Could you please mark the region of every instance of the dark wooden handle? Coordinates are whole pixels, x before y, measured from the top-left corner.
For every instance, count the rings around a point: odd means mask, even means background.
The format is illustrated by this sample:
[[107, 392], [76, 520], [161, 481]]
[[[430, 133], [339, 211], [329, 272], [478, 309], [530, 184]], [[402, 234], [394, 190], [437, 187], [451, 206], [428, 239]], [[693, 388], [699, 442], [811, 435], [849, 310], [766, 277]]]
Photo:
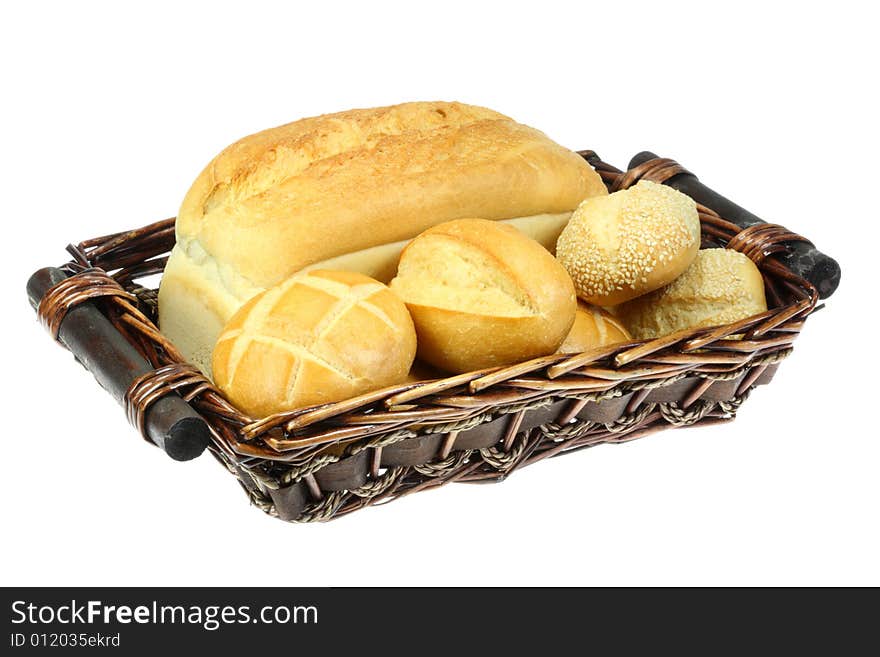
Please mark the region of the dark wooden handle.
[[[815, 286], [821, 299], [832, 295], [839, 285], [841, 273], [840, 265], [832, 258], [808, 243], [799, 241], [788, 243], [789, 252], [777, 255], [778, 259], [794, 273], [804, 278]], [[685, 172], [673, 176], [663, 183], [690, 196], [696, 201], [720, 214], [723, 218], [743, 228], [766, 222], [760, 218], [705, 185], [693, 173]], [[659, 157], [648, 151], [642, 151], [633, 157], [628, 165], [630, 170]]]
[[[118, 402], [123, 403], [124, 396], [135, 379], [154, 369], [123, 336], [93, 303], [87, 301], [70, 309], [62, 321], [58, 335], [59, 339], [75, 357]], [[165, 451], [173, 459], [183, 461], [195, 458], [204, 451], [210, 441], [210, 432], [207, 422], [182, 398], [172, 393], [162, 397], [147, 408], [144, 418], [144, 429], [150, 440]], [[49, 267], [38, 270], [28, 279], [27, 292], [31, 305], [36, 309], [47, 291], [67, 277], [61, 269]]]

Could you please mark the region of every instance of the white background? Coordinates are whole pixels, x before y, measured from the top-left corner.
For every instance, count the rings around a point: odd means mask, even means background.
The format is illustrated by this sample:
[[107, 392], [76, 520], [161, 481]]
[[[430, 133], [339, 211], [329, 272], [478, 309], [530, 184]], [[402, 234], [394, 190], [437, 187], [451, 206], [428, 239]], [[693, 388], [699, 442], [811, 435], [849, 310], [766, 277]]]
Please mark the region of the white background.
[[[96, 585], [663, 584], [880, 584], [876, 314], [878, 234], [877, 24], [862, 2], [740, 3], [725, 11], [711, 3], [458, 2], [390, 4], [373, 0], [359, 3], [149, 3], [136, 10], [123, 3], [9, 3], [0, 16], [3, 214], [3, 446], [0, 581], [7, 585], [91, 584]], [[220, 148], [245, 134], [304, 116], [417, 99], [453, 99], [489, 106], [539, 128], [571, 148], [591, 148], [620, 167], [642, 148], [674, 157], [715, 188], [764, 217], [806, 234], [844, 266], [843, 285], [824, 310], [813, 317], [771, 386], [758, 389], [732, 425], [665, 432], [624, 446], [605, 446], [522, 470], [500, 486], [450, 486], [322, 525], [292, 525], [273, 520], [249, 506], [236, 481], [209, 457], [178, 464], [141, 441], [110, 397], [40, 329], [25, 299], [24, 282], [33, 269], [66, 261], [65, 244], [172, 216], [195, 175]]]

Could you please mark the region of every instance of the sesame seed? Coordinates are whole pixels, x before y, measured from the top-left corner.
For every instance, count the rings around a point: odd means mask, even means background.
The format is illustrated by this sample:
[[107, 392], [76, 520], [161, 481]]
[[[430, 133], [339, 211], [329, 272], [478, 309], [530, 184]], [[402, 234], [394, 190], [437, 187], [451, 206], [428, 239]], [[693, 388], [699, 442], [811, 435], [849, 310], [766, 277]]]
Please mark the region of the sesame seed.
[[[640, 293], [651, 291], [658, 262], [664, 266], [671, 265], [700, 241], [700, 228], [696, 205], [692, 199], [672, 188], [647, 181], [641, 181], [634, 187], [606, 196], [587, 199], [575, 210], [569, 223], [560, 236], [557, 246], [557, 256], [572, 278], [579, 295], [585, 298], [608, 296], [611, 291], [627, 287]], [[682, 261], [681, 269], [690, 264]]]

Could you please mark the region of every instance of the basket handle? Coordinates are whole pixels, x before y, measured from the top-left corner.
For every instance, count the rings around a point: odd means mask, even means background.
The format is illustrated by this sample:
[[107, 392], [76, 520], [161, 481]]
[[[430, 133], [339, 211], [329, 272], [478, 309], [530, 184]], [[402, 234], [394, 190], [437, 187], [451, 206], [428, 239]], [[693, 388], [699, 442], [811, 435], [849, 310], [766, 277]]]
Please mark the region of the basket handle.
[[[725, 219], [744, 229], [766, 223], [762, 219], [703, 184], [694, 174], [680, 166], [670, 167], [674, 162], [661, 158], [649, 151], [641, 151], [630, 160], [628, 174], [650, 175], [652, 171], [660, 176], [659, 181], [686, 194], [699, 203], [715, 211]], [[777, 254], [777, 258], [791, 271], [814, 285], [822, 299], [830, 297], [839, 286], [841, 271], [840, 266], [834, 259], [815, 248], [811, 243], [803, 241], [790, 241], [785, 243], [786, 252]]]
[[[57, 338], [116, 400], [126, 406], [130, 401], [128, 397], [133, 386], [155, 371], [151, 364], [134, 348], [92, 301], [86, 300], [70, 306], [53, 333], [57, 332]], [[161, 448], [173, 459], [181, 461], [193, 459], [203, 452], [212, 437], [207, 421], [181, 397], [171, 392], [153, 397], [143, 409], [138, 423], [145, 438]], [[27, 293], [32, 307], [37, 310], [46, 294], [68, 278], [67, 274], [59, 268], [48, 267], [36, 271], [27, 282]]]

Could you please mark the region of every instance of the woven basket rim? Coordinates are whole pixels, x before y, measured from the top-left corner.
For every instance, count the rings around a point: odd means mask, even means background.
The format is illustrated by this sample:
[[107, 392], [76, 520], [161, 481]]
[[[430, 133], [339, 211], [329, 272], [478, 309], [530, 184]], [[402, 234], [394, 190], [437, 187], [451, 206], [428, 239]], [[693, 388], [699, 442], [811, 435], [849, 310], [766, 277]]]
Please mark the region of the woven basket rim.
[[[577, 354], [554, 354], [507, 366], [475, 371], [435, 380], [403, 383], [330, 404], [324, 404], [254, 419], [235, 408], [208, 380], [198, 374], [156, 327], [156, 292], [139, 286], [139, 279], [162, 272], [175, 239], [173, 217], [141, 228], [94, 238], [67, 247], [73, 258], [61, 267], [74, 279], [116, 286], [122, 290], [100, 300], [106, 315], [157, 370], [140, 382], [135, 398], [149, 400], [170, 387], [183, 396], [209, 421], [213, 436], [212, 451], [241, 478], [242, 467], [265, 488], [279, 483], [259, 468], [284, 464], [288, 483], [306, 478], [320, 465], [419, 434], [455, 432], [474, 423], [565, 399], [585, 403], [673, 384], [685, 375], [714, 380], [731, 379], [780, 361], [787, 355], [806, 318], [816, 307], [819, 297], [814, 287], [772, 257], [785, 249], [785, 243], [803, 238], [774, 223], [741, 229], [708, 208], [698, 205], [703, 240], [742, 252], [754, 261], [764, 278], [770, 310], [728, 325], [683, 330], [654, 340], [633, 340]], [[678, 166], [671, 159], [624, 173], [591, 159], [610, 190], [622, 189], [646, 178], [661, 182]], [[58, 324], [66, 307], [61, 299], [51, 308], [40, 308], [46, 324]], [[142, 420], [143, 408], [132, 401], [128, 413], [136, 427]], [[248, 491], [259, 506], [267, 504]]]

